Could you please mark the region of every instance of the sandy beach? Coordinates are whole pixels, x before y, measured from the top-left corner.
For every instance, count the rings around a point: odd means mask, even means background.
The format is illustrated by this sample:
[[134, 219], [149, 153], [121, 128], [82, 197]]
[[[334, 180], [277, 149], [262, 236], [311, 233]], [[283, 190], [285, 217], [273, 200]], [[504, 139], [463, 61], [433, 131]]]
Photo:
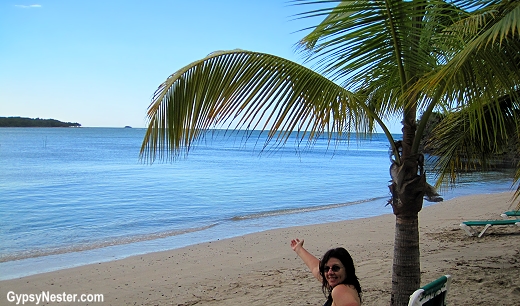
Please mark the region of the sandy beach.
[[[377, 217], [316, 225], [274, 230], [172, 250], [19, 278], [0, 282], [0, 305], [16, 305], [8, 300], [8, 292], [19, 294], [38, 294], [43, 291], [58, 295], [69, 294], [103, 294], [104, 303], [73, 303], [77, 305], [253, 305], [322, 305], [325, 300], [320, 285], [310, 274], [289, 246], [290, 238], [305, 239], [305, 247], [319, 258], [330, 247], [344, 246], [354, 258], [363, 291], [363, 305], [389, 305], [395, 217], [390, 214]], [[482, 238], [468, 237], [458, 226], [463, 220], [500, 219], [500, 213], [513, 208], [510, 201], [512, 193], [467, 196], [443, 202], [424, 208], [419, 215], [421, 240], [421, 259], [422, 285], [444, 274], [452, 274], [453, 280], [448, 296], [449, 305], [520, 305], [520, 228], [512, 226], [491, 227]], [[70, 303], [43, 303], [38, 305], [67, 305]], [[24, 305], [35, 305], [34, 301]]]

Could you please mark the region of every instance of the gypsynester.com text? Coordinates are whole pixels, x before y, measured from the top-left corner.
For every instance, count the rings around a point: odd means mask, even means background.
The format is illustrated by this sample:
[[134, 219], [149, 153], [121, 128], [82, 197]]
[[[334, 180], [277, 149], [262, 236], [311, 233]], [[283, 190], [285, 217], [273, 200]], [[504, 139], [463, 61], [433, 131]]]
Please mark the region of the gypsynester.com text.
[[103, 294], [69, 294], [64, 292], [56, 294], [48, 291], [43, 291], [40, 293], [16, 293], [13, 291], [9, 291], [7, 294], [7, 301], [16, 305], [20, 305], [31, 304], [39, 305], [41, 303], [59, 303], [63, 302], [72, 303], [100, 303], [104, 301], [104, 297]]

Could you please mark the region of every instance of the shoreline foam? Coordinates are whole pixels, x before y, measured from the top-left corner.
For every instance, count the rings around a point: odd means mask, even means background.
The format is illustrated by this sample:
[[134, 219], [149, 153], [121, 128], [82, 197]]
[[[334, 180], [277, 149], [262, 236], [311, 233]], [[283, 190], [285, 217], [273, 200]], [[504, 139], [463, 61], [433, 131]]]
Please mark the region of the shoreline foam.
[[[391, 212], [391, 207], [385, 205], [387, 197], [378, 197], [348, 202], [263, 212], [240, 215], [195, 228], [176, 229], [144, 234], [138, 233], [134, 235], [109, 238], [87, 242], [79, 242], [72, 245], [53, 246], [39, 249], [31, 249], [4, 254], [0, 254], [0, 281], [45, 272], [84, 265], [100, 261], [102, 262], [160, 251], [175, 249], [195, 244], [225, 239], [257, 232], [286, 227], [280, 223], [286, 221], [297, 222], [301, 225], [309, 225], [371, 217]], [[450, 199], [470, 193], [477, 189], [470, 187], [442, 191], [445, 199]], [[507, 189], [504, 184], [493, 182], [487, 182], [482, 191], [486, 192], [498, 187], [499, 192]], [[31, 271], [32, 267], [39, 264], [43, 265], [47, 268]], [[111, 256], [103, 257], [103, 249], [107, 249]], [[424, 207], [437, 204], [425, 201]], [[170, 247], [161, 247], [163, 242]], [[66, 264], [56, 264], [56, 262], [66, 262]], [[316, 221], [321, 219], [328, 220], [324, 222]], [[93, 260], [82, 259], [91, 257]]]
[[[43, 290], [53, 293], [102, 293], [107, 304], [127, 304], [154, 305], [158, 304], [191, 305], [199, 304], [204, 305], [299, 305], [302, 301], [312, 304], [322, 304], [324, 299], [320, 287], [289, 247], [289, 240], [295, 237], [304, 238], [307, 249], [319, 257], [329, 248], [342, 245], [350, 251], [355, 261], [363, 290], [364, 305], [387, 305], [390, 297], [393, 242], [395, 218], [390, 214], [375, 217], [306, 226], [300, 226], [271, 230], [223, 240], [203, 243], [173, 250], [134, 256], [120, 260], [98, 263], [10, 280], [0, 281], [0, 293], [5, 300], [7, 291], [19, 293], [39, 293]], [[510, 201], [512, 193], [505, 193], [464, 196], [423, 208], [419, 216], [421, 240], [422, 285], [444, 274], [452, 274], [453, 281], [447, 300], [452, 305], [515, 305], [520, 295], [520, 280], [516, 277], [520, 269], [518, 257], [520, 253], [520, 230], [515, 227], [492, 227], [483, 238], [468, 237], [458, 226], [461, 221], [476, 219], [498, 219], [502, 211], [512, 208]]]

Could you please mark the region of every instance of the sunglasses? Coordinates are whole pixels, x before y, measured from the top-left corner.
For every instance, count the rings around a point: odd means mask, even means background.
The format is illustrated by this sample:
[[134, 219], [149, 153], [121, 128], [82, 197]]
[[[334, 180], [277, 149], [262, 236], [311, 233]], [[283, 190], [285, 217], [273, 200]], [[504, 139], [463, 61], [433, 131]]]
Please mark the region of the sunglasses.
[[341, 267], [338, 265], [333, 265], [332, 267], [326, 266], [323, 267], [324, 274], [325, 273], [326, 273], [330, 270], [334, 271], [332, 272], [337, 272], [341, 270]]

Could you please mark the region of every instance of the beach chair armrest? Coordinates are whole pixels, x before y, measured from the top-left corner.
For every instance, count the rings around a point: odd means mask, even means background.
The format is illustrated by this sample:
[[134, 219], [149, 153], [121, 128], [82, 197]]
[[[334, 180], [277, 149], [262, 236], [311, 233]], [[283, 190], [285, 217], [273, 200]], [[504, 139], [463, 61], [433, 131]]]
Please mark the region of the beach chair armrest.
[[424, 291], [423, 289], [419, 289], [415, 291], [410, 297], [408, 306], [420, 306], [421, 304], [419, 301], [421, 296]]
[[433, 302], [436, 305], [446, 305], [446, 297], [451, 281], [451, 275], [444, 275], [428, 284], [416, 290], [410, 297], [409, 301], [408, 306], [414, 306], [429, 305]]

